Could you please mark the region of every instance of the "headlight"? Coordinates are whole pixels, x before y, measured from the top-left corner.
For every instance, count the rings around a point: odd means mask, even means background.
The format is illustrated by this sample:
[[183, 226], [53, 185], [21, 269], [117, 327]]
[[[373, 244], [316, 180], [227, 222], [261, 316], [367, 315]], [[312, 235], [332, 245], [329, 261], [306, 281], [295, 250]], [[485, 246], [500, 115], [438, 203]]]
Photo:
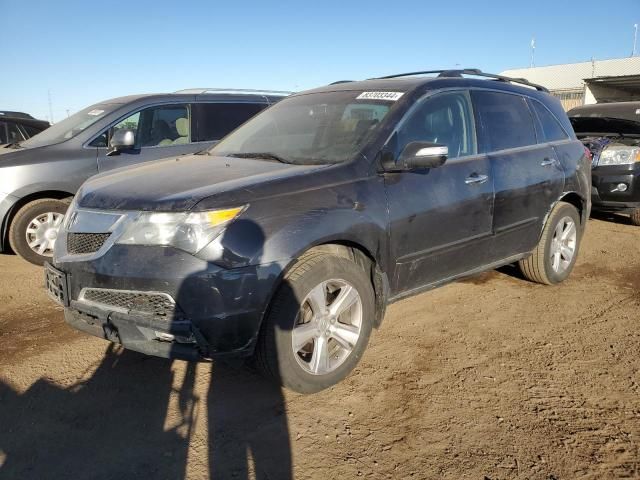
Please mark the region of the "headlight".
[[223, 231], [224, 227], [245, 210], [246, 206], [228, 209], [188, 213], [163, 213], [147, 212], [141, 213], [125, 231], [116, 243], [132, 245], [161, 246], [172, 246], [194, 254], [198, 252], [207, 245]]
[[635, 147], [619, 145], [609, 145], [601, 152], [598, 164], [599, 166], [612, 165], [623, 165], [632, 164], [636, 162], [640, 162], [640, 147]]

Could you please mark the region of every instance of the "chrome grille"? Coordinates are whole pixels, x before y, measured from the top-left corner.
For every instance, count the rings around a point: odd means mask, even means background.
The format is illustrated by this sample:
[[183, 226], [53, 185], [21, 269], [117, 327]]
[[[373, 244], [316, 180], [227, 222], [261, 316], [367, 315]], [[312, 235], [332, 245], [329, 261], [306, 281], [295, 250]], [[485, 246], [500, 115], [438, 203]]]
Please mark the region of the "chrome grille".
[[167, 294], [156, 292], [148, 292], [87, 288], [81, 294], [80, 300], [109, 308], [127, 312], [136, 312], [151, 315], [158, 317], [168, 317], [173, 315], [176, 311], [176, 306], [174, 300]]
[[71, 254], [91, 254], [97, 252], [104, 244], [111, 234], [109, 233], [68, 233], [67, 238], [67, 251]]

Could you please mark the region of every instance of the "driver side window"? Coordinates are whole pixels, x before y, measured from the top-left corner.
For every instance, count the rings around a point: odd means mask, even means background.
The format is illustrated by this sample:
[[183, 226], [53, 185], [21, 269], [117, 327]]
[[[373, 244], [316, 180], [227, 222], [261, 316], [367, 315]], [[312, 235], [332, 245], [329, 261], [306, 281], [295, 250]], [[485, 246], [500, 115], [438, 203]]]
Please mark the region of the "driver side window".
[[98, 147], [106, 147], [109, 140], [116, 131], [123, 129], [131, 130], [135, 133], [136, 148], [159, 146], [166, 146], [191, 143], [191, 125], [190, 112], [187, 105], [164, 105], [147, 108], [131, 115], [110, 128], [95, 139], [90, 145]]
[[429, 142], [448, 146], [448, 158], [453, 158], [472, 155], [477, 153], [474, 123], [469, 96], [467, 92], [451, 92], [441, 94], [428, 98], [412, 112], [402, 125], [398, 131], [398, 144], [401, 150], [412, 141]]

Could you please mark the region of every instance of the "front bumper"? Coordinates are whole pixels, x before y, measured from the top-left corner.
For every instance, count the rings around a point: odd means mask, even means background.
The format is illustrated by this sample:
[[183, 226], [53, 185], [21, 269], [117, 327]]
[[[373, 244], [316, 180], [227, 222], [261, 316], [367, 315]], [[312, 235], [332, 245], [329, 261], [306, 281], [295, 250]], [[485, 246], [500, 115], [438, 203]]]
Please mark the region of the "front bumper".
[[[170, 247], [151, 247], [114, 245], [102, 256], [94, 260], [61, 262], [54, 265], [65, 274], [69, 301], [65, 309], [65, 320], [76, 329], [121, 344], [126, 348], [157, 356], [195, 360], [225, 355], [249, 356], [253, 353], [263, 316], [283, 267], [278, 263], [231, 269], [225, 269]], [[87, 288], [94, 291], [150, 293], [160, 294], [175, 301], [175, 309], [164, 310], [160, 313], [129, 305], [126, 309], [107, 302], [88, 301], [86, 297]]]
[[[596, 166], [592, 171], [592, 200], [593, 210], [626, 213], [640, 207], [640, 163], [636, 163], [631, 165], [609, 166]], [[625, 184], [628, 188], [624, 191], [619, 191], [616, 187], [620, 184]]]

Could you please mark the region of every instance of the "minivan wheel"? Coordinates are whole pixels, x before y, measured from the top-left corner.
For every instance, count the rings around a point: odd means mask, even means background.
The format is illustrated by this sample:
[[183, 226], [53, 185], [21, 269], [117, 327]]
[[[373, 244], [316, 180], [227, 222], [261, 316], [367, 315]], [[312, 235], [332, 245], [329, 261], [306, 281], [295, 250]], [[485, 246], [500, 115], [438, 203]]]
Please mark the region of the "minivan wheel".
[[69, 205], [68, 201], [52, 199], [40, 199], [26, 204], [17, 212], [12, 221], [9, 231], [9, 241], [14, 252], [26, 260], [36, 265], [41, 265], [53, 256], [53, 249], [59, 228]]
[[635, 208], [630, 215], [631, 223], [636, 226], [640, 226], [640, 208]]
[[519, 266], [524, 276], [528, 279], [535, 282], [550, 285], [562, 282], [569, 276], [576, 262], [582, 235], [582, 230], [579, 213], [573, 205], [560, 201], [554, 208], [548, 218], [538, 245], [531, 256], [519, 262]]
[[366, 348], [371, 331], [375, 312], [374, 294], [371, 281], [364, 269], [348, 259], [322, 252], [311, 252], [300, 258], [295, 266], [288, 272], [274, 297], [262, 328], [256, 351], [256, 361], [259, 368], [282, 385], [300, 393], [314, 393], [334, 385], [346, 377], [356, 366]]

